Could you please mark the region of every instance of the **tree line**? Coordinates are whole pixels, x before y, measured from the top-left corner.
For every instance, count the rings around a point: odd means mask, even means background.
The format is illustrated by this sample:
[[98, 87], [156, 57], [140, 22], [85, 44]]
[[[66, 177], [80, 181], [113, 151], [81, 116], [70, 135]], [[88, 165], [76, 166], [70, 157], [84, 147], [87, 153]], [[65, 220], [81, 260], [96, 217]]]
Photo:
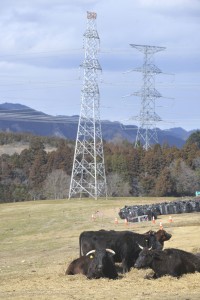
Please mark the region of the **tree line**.
[[[147, 151], [142, 146], [135, 148], [133, 144], [127, 141], [104, 142], [104, 151], [108, 196], [116, 197], [123, 196], [190, 196], [195, 194], [195, 191], [200, 190], [200, 131], [196, 131], [189, 137], [184, 146], [180, 149], [176, 147], [170, 147], [166, 144], [161, 146], [157, 144]], [[63, 199], [68, 197], [73, 160], [75, 143], [64, 139], [54, 138], [46, 138], [25, 134], [1, 133], [0, 134], [0, 144], [11, 143], [15, 141], [29, 141], [29, 147], [23, 150], [20, 154], [16, 153], [12, 155], [4, 154], [0, 155], [0, 203], [7, 202], [24, 201], [42, 199]], [[51, 145], [57, 146], [55, 151], [48, 152], [44, 149], [47, 142]]]

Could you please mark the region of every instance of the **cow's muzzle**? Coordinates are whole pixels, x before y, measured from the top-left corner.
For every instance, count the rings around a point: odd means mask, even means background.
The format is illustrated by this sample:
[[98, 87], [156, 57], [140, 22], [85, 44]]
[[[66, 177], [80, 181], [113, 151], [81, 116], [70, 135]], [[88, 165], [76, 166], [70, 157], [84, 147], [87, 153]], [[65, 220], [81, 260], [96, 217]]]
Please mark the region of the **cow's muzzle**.
[[100, 263], [97, 267], [98, 272], [99, 271], [102, 271], [103, 267], [102, 263], [101, 265]]

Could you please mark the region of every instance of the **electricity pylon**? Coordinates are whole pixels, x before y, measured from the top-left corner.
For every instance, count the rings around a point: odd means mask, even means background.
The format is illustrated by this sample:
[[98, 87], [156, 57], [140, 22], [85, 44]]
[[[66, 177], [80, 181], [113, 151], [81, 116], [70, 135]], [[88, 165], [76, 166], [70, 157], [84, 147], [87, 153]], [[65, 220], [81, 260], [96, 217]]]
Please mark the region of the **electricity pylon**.
[[141, 108], [138, 116], [133, 118], [139, 122], [135, 144], [135, 148], [141, 144], [142, 144], [146, 151], [150, 148], [152, 144], [158, 143], [158, 138], [157, 134], [156, 127], [157, 122], [161, 121], [161, 119], [155, 111], [155, 99], [163, 96], [155, 89], [155, 75], [163, 72], [159, 68], [154, 65], [153, 59], [153, 55], [157, 52], [165, 50], [165, 47], [161, 47], [145, 45], [141, 45], [131, 44], [131, 46], [144, 53], [144, 61], [143, 66], [133, 70], [136, 71], [142, 72], [143, 78], [143, 85], [140, 91], [134, 93], [132, 94], [141, 97]]
[[103, 147], [100, 117], [100, 96], [98, 84], [98, 74], [101, 68], [97, 58], [97, 54], [99, 50], [100, 41], [96, 26], [96, 20], [97, 14], [93, 12], [87, 12], [87, 27], [84, 36], [84, 43], [85, 57], [81, 66], [83, 69], [83, 83], [81, 93], [81, 107], [78, 128], [76, 142], [73, 165], [70, 187], [69, 194], [69, 198], [74, 197], [78, 197], [82, 198], [83, 196], [90, 197], [97, 199], [99, 197], [107, 197], [106, 178], [105, 171]]

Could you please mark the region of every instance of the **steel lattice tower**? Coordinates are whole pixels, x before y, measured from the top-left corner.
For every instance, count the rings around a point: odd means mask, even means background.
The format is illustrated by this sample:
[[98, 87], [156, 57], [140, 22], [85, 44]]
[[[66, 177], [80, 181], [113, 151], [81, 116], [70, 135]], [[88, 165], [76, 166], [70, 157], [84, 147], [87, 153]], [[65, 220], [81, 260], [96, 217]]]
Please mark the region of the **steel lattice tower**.
[[100, 96], [98, 84], [98, 74], [101, 68], [97, 58], [97, 54], [99, 50], [100, 41], [96, 26], [96, 20], [97, 14], [93, 12], [87, 12], [87, 27], [84, 36], [84, 47], [85, 55], [84, 60], [81, 66], [83, 69], [83, 83], [81, 93], [81, 107], [78, 128], [76, 142], [73, 165], [70, 188], [69, 194], [69, 198], [87, 196], [97, 199], [99, 197], [103, 196], [107, 197], [106, 180], [103, 147], [101, 126], [100, 117]]
[[147, 151], [151, 146], [153, 144], [158, 142], [156, 127], [157, 122], [161, 121], [161, 118], [156, 114], [155, 109], [155, 102], [156, 98], [162, 97], [160, 93], [155, 89], [155, 75], [163, 72], [159, 68], [154, 65], [153, 59], [153, 55], [157, 52], [161, 51], [165, 49], [165, 47], [161, 47], [145, 45], [141, 45], [131, 44], [131, 46], [135, 48], [144, 54], [144, 61], [143, 66], [138, 68], [134, 69], [134, 71], [142, 72], [143, 80], [143, 85], [141, 90], [132, 94], [141, 97], [141, 108], [138, 116], [133, 119], [138, 120], [139, 124], [135, 143], [135, 147], [139, 146], [141, 143]]

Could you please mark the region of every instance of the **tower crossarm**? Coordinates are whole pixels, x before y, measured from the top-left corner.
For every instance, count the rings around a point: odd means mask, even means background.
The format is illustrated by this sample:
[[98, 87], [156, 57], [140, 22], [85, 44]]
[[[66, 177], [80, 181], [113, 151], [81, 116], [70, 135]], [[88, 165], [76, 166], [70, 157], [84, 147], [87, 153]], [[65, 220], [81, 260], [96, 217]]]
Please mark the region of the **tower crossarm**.
[[147, 45], [146, 45], [130, 44], [131, 47], [135, 48], [139, 51], [144, 53], [145, 52], [149, 54], [149, 53], [153, 53], [153, 54], [157, 52], [162, 51], [166, 49], [166, 47], [155, 46]]
[[142, 88], [140, 91], [136, 92], [133, 93], [133, 95], [137, 96], [146, 97], [155, 98], [159, 98], [163, 96], [154, 88], [152, 89], [146, 89]]
[[142, 67], [134, 68], [133, 71], [135, 71], [145, 73], [154, 74], [158, 74], [162, 73], [161, 69], [160, 69], [156, 66], [154, 64], [150, 64], [145, 66], [143, 65]]

